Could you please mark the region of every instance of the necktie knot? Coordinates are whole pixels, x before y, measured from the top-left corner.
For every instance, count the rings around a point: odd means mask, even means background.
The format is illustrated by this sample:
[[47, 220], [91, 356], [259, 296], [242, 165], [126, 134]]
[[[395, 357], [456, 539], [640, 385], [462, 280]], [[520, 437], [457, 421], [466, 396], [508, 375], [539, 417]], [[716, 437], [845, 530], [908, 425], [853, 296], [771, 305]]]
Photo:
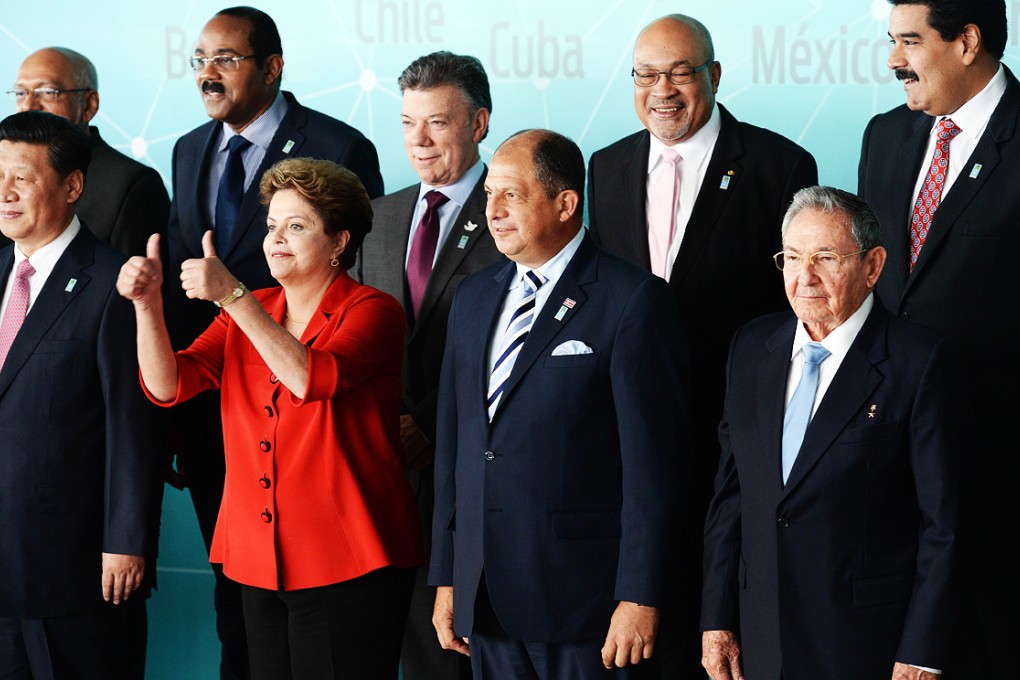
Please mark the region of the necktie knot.
[[228, 140], [227, 147], [228, 153], [232, 155], [242, 152], [252, 143], [241, 135], [235, 135]]
[[434, 210], [446, 203], [450, 198], [438, 190], [431, 190], [424, 195], [428, 210]]
[[36, 271], [27, 258], [19, 263], [16, 269], [15, 275], [17, 279], [26, 279], [32, 276]]
[[675, 167], [682, 157], [673, 149], [667, 147], [661, 152], [660, 157], [663, 162], [667, 164]]
[[831, 353], [821, 344], [813, 342], [808, 342], [802, 349], [805, 363], [820, 365]]
[[962, 130], [959, 126], [954, 123], [950, 118], [944, 118], [940, 120], [937, 133], [940, 140], [948, 142], [955, 138]]
[[547, 281], [538, 270], [528, 270], [523, 277], [526, 294], [530, 295], [536, 292]]

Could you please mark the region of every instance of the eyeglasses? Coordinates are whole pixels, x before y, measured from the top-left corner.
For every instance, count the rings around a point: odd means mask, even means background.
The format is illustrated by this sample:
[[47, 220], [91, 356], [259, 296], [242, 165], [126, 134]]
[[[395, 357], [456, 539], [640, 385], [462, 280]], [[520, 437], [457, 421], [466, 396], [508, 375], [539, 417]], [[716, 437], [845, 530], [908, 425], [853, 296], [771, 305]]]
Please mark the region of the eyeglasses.
[[664, 75], [671, 84], [675, 86], [681, 86], [694, 82], [696, 74], [708, 68], [715, 60], [709, 60], [703, 64], [692, 69], [688, 67], [675, 69], [670, 71], [644, 70], [640, 70], [632, 69], [631, 74], [634, 80], [635, 84], [641, 87], [651, 87], [657, 84], [659, 77]]
[[245, 56], [237, 55], [218, 55], [210, 57], [193, 56], [189, 58], [189, 64], [194, 71], [200, 71], [210, 64], [218, 71], [233, 71], [238, 69], [240, 62], [250, 59], [263, 57], [268, 55], [254, 54]]
[[839, 270], [843, 261], [852, 256], [867, 252], [870, 249], [863, 249], [846, 254], [841, 254], [831, 251], [820, 251], [807, 256], [790, 251], [780, 251], [773, 256], [777, 268], [785, 272], [799, 272], [805, 262], [817, 271], [833, 274]]
[[46, 102], [56, 102], [63, 93], [82, 93], [92, 91], [92, 88], [59, 89], [47, 87], [41, 87], [32, 89], [16, 88], [7, 91], [7, 93], [15, 102], [20, 103], [25, 101], [30, 93], [35, 99]]

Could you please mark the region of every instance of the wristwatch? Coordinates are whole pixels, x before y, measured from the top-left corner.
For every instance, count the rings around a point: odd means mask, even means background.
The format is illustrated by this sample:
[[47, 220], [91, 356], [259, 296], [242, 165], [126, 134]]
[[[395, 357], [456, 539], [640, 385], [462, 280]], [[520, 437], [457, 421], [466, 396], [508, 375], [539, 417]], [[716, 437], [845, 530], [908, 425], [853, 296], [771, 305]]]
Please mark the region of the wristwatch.
[[218, 307], [223, 308], [233, 303], [244, 294], [247, 289], [243, 283], [238, 282], [237, 287], [233, 289], [229, 295], [218, 301], [214, 301], [214, 304]]

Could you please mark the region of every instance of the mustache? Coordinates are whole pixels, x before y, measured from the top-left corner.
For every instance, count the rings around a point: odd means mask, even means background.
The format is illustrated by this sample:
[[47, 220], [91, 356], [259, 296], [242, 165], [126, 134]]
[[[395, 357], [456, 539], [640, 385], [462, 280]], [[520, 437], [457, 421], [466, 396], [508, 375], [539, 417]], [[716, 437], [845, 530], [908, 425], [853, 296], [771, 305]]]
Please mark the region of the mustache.
[[673, 97], [662, 99], [655, 97], [649, 97], [648, 102], [648, 107], [682, 107], [686, 106], [686, 101], [680, 97]]
[[901, 81], [906, 80], [917, 80], [918, 78], [916, 72], [910, 70], [904, 69], [895, 69], [894, 74], [897, 79]]
[[212, 93], [225, 94], [225, 90], [222, 83], [207, 80], [202, 82], [201, 89], [203, 93]]

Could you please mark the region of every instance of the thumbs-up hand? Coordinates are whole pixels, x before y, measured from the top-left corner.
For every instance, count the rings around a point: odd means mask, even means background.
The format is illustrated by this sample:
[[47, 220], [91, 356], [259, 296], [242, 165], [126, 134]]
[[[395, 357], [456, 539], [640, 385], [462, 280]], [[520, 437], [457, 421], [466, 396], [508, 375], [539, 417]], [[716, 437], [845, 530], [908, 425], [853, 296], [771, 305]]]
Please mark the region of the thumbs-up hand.
[[182, 263], [181, 272], [182, 286], [189, 298], [205, 300], [211, 302], [221, 300], [229, 296], [238, 285], [238, 280], [232, 276], [220, 259], [216, 255], [212, 231], [205, 231], [202, 241], [203, 258], [195, 258], [186, 260]]
[[137, 256], [132, 257], [123, 265], [119, 274], [116, 286], [119, 293], [124, 297], [145, 308], [150, 308], [155, 302], [161, 302], [161, 289], [163, 278], [162, 263], [160, 257], [160, 237], [158, 233], [151, 235], [147, 242], [145, 257]]

